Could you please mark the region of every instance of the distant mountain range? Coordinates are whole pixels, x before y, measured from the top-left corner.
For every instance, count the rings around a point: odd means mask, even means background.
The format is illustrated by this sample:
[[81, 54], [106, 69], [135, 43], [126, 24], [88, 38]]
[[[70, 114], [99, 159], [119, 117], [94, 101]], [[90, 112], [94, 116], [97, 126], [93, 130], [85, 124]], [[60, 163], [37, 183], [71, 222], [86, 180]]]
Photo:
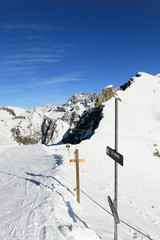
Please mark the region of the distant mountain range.
[[78, 143], [85, 139], [90, 138], [93, 134], [103, 116], [102, 111], [103, 107], [103, 103], [116, 96], [118, 91], [123, 91], [127, 89], [136, 79], [140, 77], [144, 73], [137, 73], [136, 77], [132, 78], [126, 83], [120, 86], [120, 88], [116, 89], [111, 85], [106, 87], [102, 90], [102, 94], [97, 93], [89, 94], [83, 93], [79, 93], [74, 95], [68, 100], [66, 104], [59, 106], [55, 106], [48, 104], [43, 107], [38, 107], [34, 109], [28, 110], [23, 109], [15, 107], [3, 106], [5, 107], [0, 108], [0, 129], [1, 135], [13, 140], [21, 144], [34, 144], [38, 143], [47, 144], [56, 144], [60, 142], [69, 143]]
[[78, 93], [73, 96], [68, 100], [66, 104], [59, 106], [55, 106], [48, 104], [43, 107], [38, 107], [29, 111], [21, 108], [5, 106], [0, 109], [0, 131], [2, 135], [8, 138], [16, 141], [23, 144], [35, 144], [41, 142], [44, 144], [49, 144], [57, 143], [62, 140], [64, 135], [69, 128], [74, 128], [79, 121], [84, 112], [88, 111], [94, 108], [97, 102], [97, 98], [101, 95], [97, 93], [92, 94]]

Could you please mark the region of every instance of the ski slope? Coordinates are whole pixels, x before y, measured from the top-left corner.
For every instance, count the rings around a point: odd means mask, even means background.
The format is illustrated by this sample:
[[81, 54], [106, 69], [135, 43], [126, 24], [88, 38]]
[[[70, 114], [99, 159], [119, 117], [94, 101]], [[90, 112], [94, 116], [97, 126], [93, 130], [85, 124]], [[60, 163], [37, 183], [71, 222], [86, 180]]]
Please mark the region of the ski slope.
[[[82, 142], [76, 146], [71, 145], [69, 153], [65, 145], [55, 145], [45, 146], [40, 144], [27, 146], [19, 145], [3, 137], [0, 137], [0, 198], [1, 205], [0, 210], [0, 239], [7, 240], [97, 240], [101, 239], [108, 240], [114, 239], [114, 222], [113, 217], [89, 198], [90, 197], [100, 205], [110, 211], [107, 198], [109, 196], [114, 199], [114, 161], [106, 155], [106, 146], [114, 147], [114, 98], [104, 104], [103, 118], [91, 139]], [[159, 75], [153, 76], [142, 72], [140, 77], [136, 78], [134, 83], [124, 92], [118, 92], [119, 100], [118, 109], [119, 114], [118, 119], [119, 126], [118, 131], [118, 150], [124, 157], [124, 166], [118, 166], [118, 211], [120, 219], [124, 221], [154, 240], [160, 240], [160, 206], [159, 202], [160, 190], [160, 180], [159, 176], [160, 164], [160, 158], [153, 156], [153, 154], [156, 150], [160, 150], [160, 141], [159, 137], [160, 127], [160, 80]], [[118, 240], [145, 240], [147, 238], [121, 222], [118, 226]], [[85, 159], [85, 162], [80, 163], [80, 187], [82, 191], [80, 194], [80, 205], [76, 200], [76, 193], [74, 189], [76, 185], [75, 164], [69, 162], [69, 159], [73, 159], [75, 148], [79, 149], [79, 157]], [[89, 197], [82, 193], [85, 192]]]

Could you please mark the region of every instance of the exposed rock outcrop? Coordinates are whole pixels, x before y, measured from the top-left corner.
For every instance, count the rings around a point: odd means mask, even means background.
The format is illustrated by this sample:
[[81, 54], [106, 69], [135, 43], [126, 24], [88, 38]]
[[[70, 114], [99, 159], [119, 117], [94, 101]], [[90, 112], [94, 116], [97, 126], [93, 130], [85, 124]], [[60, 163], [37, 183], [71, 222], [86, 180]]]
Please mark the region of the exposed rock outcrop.
[[113, 97], [116, 97], [117, 95], [117, 90], [111, 85], [109, 86], [108, 86], [102, 89], [102, 94], [99, 96], [96, 106], [98, 106], [107, 101]]
[[48, 144], [52, 138], [54, 131], [56, 127], [56, 120], [52, 120], [47, 118], [43, 121], [42, 126], [42, 144]]
[[[121, 90], [125, 91], [133, 82], [135, 78], [130, 78], [130, 80], [126, 83], [122, 84], [120, 87]], [[140, 76], [138, 75], [137, 73], [138, 77]]]
[[17, 126], [17, 127], [11, 129], [12, 134], [15, 141], [22, 144], [27, 145], [37, 144], [40, 140], [41, 136], [41, 133], [39, 132], [35, 132], [32, 134], [30, 134], [26, 136], [23, 135], [23, 132], [21, 132], [20, 127]]

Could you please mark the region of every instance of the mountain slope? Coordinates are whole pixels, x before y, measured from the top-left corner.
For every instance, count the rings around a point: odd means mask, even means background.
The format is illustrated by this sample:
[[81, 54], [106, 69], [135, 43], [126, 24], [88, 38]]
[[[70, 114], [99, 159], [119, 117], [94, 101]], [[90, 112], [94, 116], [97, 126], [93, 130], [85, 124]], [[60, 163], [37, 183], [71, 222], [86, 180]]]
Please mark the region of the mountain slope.
[[[26, 146], [8, 142], [4, 137], [0, 137], [0, 164], [1, 168], [0, 175], [0, 189], [3, 194], [0, 195], [1, 206], [0, 213], [1, 238], [6, 240], [19, 239], [24, 240], [28, 239], [49, 240], [53, 239], [60, 240], [68, 239], [73, 240], [83, 240], [114, 239], [113, 232], [113, 218], [88, 197], [89, 196], [106, 209], [110, 211], [107, 200], [107, 196], [114, 198], [114, 161], [106, 155], [106, 146], [114, 147], [114, 97], [104, 104], [103, 113], [103, 117], [93, 136], [77, 145], [71, 145], [68, 151], [65, 145], [45, 146], [41, 144]], [[139, 75], [125, 91], [118, 91], [118, 121], [119, 125], [118, 144], [118, 150], [124, 157], [124, 166], [118, 166], [118, 212], [120, 218], [154, 240], [159, 240], [160, 232], [160, 207], [159, 203], [160, 189], [159, 171], [160, 167], [160, 159], [154, 155], [155, 149], [160, 150], [160, 142], [159, 138], [160, 126], [160, 109], [159, 105], [160, 99], [160, 80], [159, 75], [155, 76], [144, 73], [139, 73]], [[76, 203], [76, 193], [73, 189], [76, 187], [75, 164], [68, 161], [74, 158], [75, 147], [79, 149], [79, 157], [85, 159], [85, 162], [80, 163], [80, 187], [83, 192], [80, 193], [81, 203]], [[118, 226], [119, 240], [128, 240], [132, 239], [143, 240], [147, 238], [121, 223]]]

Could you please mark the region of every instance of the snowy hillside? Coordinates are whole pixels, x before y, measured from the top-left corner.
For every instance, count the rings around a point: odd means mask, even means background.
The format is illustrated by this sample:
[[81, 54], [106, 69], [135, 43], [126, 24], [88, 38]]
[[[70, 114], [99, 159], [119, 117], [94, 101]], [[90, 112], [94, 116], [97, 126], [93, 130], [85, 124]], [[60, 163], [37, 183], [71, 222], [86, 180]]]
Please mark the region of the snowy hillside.
[[[114, 199], [114, 161], [106, 155], [106, 146], [114, 147], [114, 107], [115, 101], [114, 97], [104, 104], [103, 117], [95, 133], [91, 138], [76, 145], [71, 145], [69, 151], [64, 144], [59, 145], [47, 146], [40, 144], [24, 146], [18, 144], [4, 137], [5, 133], [0, 135], [0, 200], [1, 204], [0, 211], [0, 239], [11, 240], [101, 240], [114, 240], [114, 224], [113, 217], [104, 210], [110, 211], [107, 198], [109, 196]], [[160, 79], [159, 75], [154, 76], [144, 73], [140, 73], [132, 81], [126, 90], [117, 92], [119, 100], [118, 107], [119, 117], [118, 121], [119, 125], [118, 150], [124, 157], [124, 166], [118, 166], [118, 211], [120, 219], [144, 234], [143, 235], [121, 222], [118, 226], [118, 232], [119, 240], [130, 240], [132, 239], [143, 240], [147, 239], [160, 240], [160, 181], [159, 177], [160, 165], [160, 140], [159, 136], [160, 130]], [[80, 163], [80, 203], [77, 204], [75, 186], [76, 188], [75, 164], [69, 162], [69, 159], [73, 159], [75, 148], [79, 149], [79, 157], [85, 159], [85, 162]], [[18, 112], [14, 109], [16, 116], [20, 115], [25, 116], [23, 112]], [[12, 117], [4, 111], [5, 117]], [[6, 125], [9, 129], [9, 120]], [[15, 121], [20, 121], [20, 119], [15, 119]]]

